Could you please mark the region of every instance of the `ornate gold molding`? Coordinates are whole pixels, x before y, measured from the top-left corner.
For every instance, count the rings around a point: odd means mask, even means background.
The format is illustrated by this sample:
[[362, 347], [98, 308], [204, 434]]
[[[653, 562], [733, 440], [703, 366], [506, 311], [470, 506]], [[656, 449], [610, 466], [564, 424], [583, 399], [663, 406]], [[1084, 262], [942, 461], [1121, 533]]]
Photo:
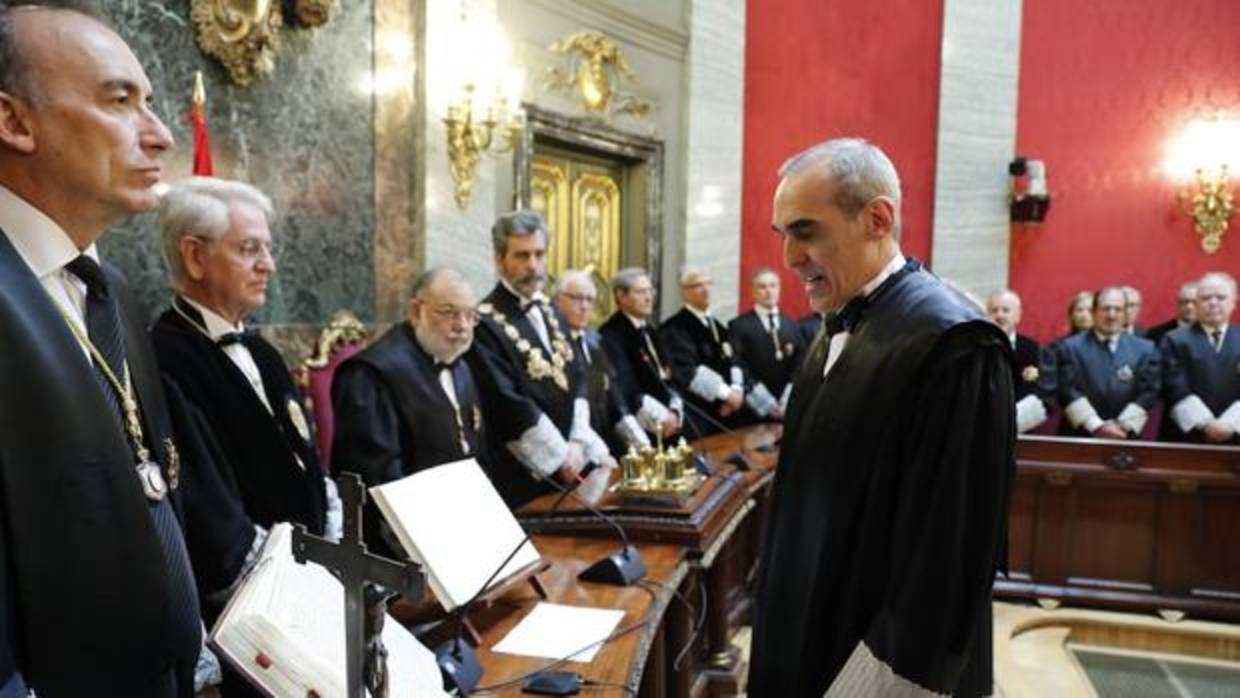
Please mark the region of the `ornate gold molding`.
[[292, 17], [285, 18], [280, 0], [191, 0], [191, 15], [197, 41], [203, 52], [217, 59], [227, 70], [233, 81], [244, 86], [271, 73], [274, 69], [276, 55], [281, 45], [280, 30], [287, 20], [290, 25], [309, 28], [321, 26], [329, 20], [333, 0], [296, 0], [292, 9]]
[[627, 62], [619, 46], [603, 33], [595, 31], [578, 31], [553, 43], [548, 49], [563, 56], [560, 65], [549, 67], [544, 83], [545, 89], [575, 96], [580, 106], [590, 114], [606, 118], [616, 114], [626, 114], [642, 119], [649, 115], [653, 105], [633, 94], [619, 91], [619, 85], [626, 82], [637, 82], [637, 76]]

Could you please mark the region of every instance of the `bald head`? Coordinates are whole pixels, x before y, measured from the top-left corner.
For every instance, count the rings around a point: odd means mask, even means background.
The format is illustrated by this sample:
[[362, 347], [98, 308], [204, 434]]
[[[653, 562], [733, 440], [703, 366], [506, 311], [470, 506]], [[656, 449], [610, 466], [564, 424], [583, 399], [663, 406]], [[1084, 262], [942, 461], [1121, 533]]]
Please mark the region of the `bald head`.
[[991, 294], [986, 301], [986, 312], [989, 318], [1005, 332], [1010, 335], [1016, 333], [1016, 328], [1021, 319], [1022, 311], [1022, 305], [1019, 296], [1010, 289], [1004, 289]]
[[556, 303], [563, 313], [571, 330], [578, 331], [584, 330], [588, 325], [597, 301], [598, 293], [594, 280], [590, 274], [582, 270], [570, 270], [561, 273], [557, 284]]

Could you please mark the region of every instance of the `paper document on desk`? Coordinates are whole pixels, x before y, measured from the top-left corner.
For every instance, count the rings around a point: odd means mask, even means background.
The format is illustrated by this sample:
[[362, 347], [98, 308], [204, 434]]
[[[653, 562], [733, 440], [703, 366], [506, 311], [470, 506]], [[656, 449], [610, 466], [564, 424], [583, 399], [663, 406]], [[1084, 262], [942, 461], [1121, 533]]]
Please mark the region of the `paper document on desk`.
[[624, 614], [622, 610], [580, 607], [541, 602], [492, 649], [496, 652], [518, 655], [557, 659], [572, 655], [571, 661], [588, 663], [592, 660], [608, 636], [614, 631]]

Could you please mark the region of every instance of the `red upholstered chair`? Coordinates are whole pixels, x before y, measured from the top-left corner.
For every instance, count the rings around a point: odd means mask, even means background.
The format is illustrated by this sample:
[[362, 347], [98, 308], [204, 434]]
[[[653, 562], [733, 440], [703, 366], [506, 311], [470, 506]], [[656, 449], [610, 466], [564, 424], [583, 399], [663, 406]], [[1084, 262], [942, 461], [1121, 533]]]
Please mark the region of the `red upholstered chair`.
[[332, 320], [321, 332], [317, 341], [314, 354], [303, 361], [297, 372], [299, 381], [307, 398], [316, 429], [316, 439], [321, 465], [325, 472], [330, 470], [332, 441], [334, 434], [334, 415], [331, 394], [331, 386], [335, 371], [342, 362], [363, 348], [368, 334], [364, 325], [350, 312], [342, 310], [336, 313]]

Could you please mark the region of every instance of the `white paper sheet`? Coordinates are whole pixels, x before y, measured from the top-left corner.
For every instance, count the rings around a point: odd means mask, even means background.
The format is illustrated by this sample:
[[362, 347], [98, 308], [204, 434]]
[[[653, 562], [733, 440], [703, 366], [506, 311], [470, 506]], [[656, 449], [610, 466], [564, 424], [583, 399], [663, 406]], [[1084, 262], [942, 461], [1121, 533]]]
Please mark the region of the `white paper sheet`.
[[[555, 659], [566, 657], [575, 652], [572, 661], [589, 663], [603, 645], [602, 641], [614, 631], [624, 614], [621, 610], [571, 606], [543, 602], [538, 605], [493, 648], [494, 651], [509, 654]], [[593, 645], [588, 649], [577, 652], [588, 645]]]

